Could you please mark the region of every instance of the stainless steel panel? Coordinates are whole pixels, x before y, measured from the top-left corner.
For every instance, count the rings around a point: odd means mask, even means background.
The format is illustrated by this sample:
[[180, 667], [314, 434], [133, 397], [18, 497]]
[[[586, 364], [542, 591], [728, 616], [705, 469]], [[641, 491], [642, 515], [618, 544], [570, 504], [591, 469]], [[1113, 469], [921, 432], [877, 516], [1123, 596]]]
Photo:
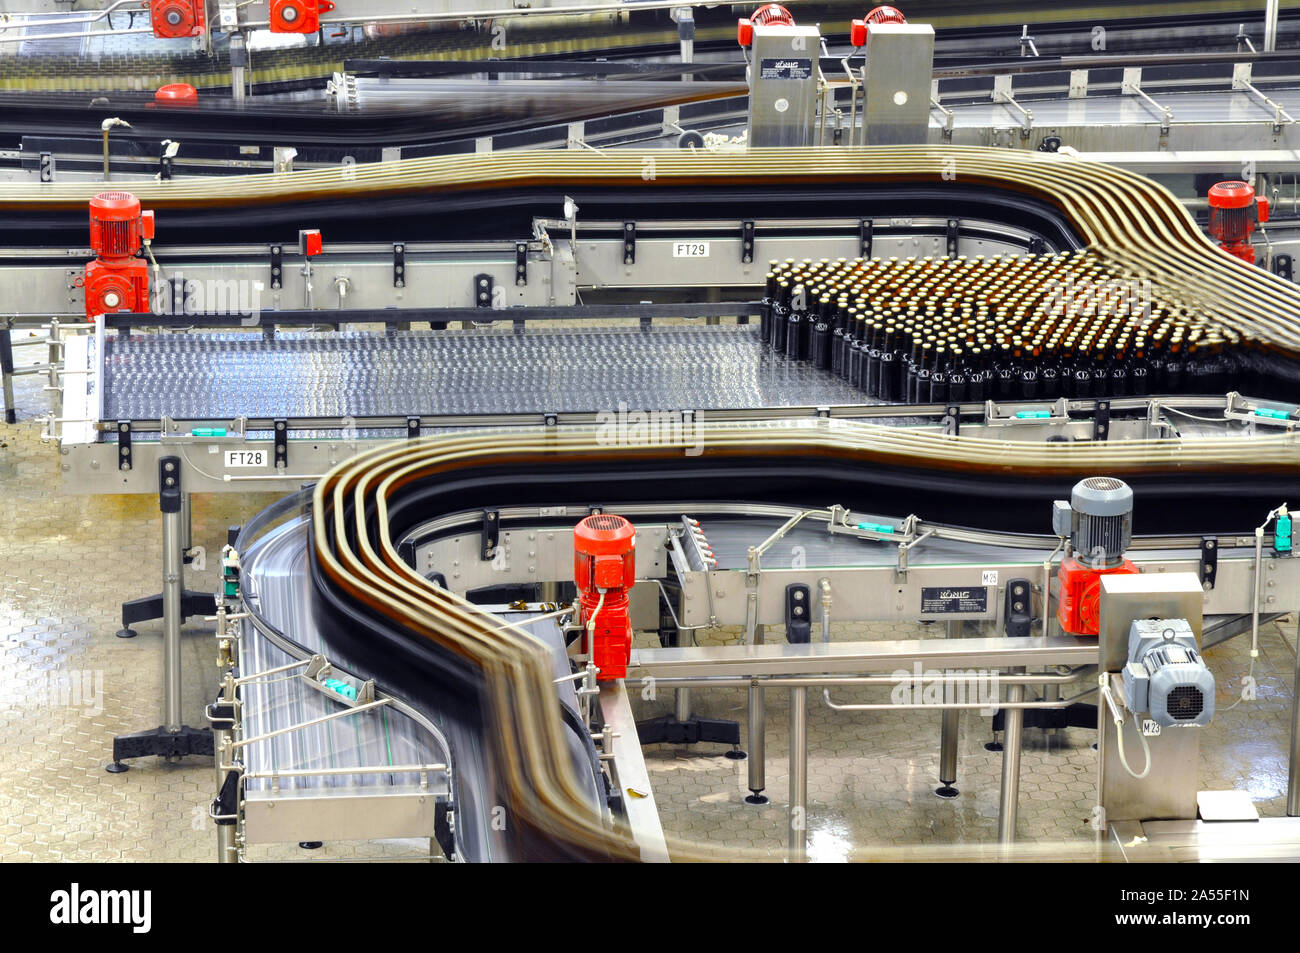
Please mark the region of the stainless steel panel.
[[1191, 572], [1145, 573], [1134, 575], [1107, 575], [1100, 577], [1101, 588], [1099, 637], [1102, 652], [1101, 659], [1105, 671], [1120, 672], [1128, 660], [1128, 638], [1130, 625], [1135, 619], [1158, 618], [1178, 618], [1187, 619], [1200, 645], [1205, 593], [1197, 575]]
[[927, 24], [870, 24], [867, 31], [866, 58], [863, 73], [865, 88], [864, 116], [866, 145], [896, 145], [926, 142], [929, 119], [935, 36], [933, 27]]
[[820, 33], [816, 27], [755, 26], [750, 56], [749, 136], [749, 145], [756, 147], [804, 146], [813, 144], [820, 55]]

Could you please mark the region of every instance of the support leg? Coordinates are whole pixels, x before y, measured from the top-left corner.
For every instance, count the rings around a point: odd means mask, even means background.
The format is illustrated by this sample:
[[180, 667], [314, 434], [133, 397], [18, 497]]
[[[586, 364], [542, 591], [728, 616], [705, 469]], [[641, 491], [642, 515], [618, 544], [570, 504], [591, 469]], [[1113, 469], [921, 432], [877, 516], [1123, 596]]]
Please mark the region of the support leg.
[[106, 769], [115, 774], [127, 770], [124, 760], [155, 755], [174, 763], [189, 754], [214, 754], [212, 731], [208, 729], [197, 729], [184, 725], [182, 720], [181, 629], [184, 613], [183, 568], [183, 505], [181, 485], [181, 460], [177, 457], [166, 457], [159, 461], [160, 492], [163, 544], [163, 576], [162, 611], [164, 627], [163, 679], [164, 683], [160, 727], [114, 738], [114, 760]]
[[[751, 793], [745, 799], [746, 803], [757, 805], [767, 804], [769, 799], [762, 793], [765, 787], [765, 691], [760, 685], [752, 683], [748, 689], [748, 786]], [[762, 644], [764, 640], [764, 627], [759, 625], [755, 627], [754, 644]]]
[[16, 410], [13, 383], [14, 361], [13, 356], [11, 330], [8, 324], [2, 324], [0, 328], [0, 386], [3, 392], [4, 421], [10, 425], [16, 422]]
[[164, 633], [163, 684], [163, 725], [166, 730], [175, 733], [181, 729], [181, 645], [183, 569], [183, 535], [183, 505], [175, 512], [164, 512], [162, 516], [163, 558], [163, 625]]
[[[1005, 713], [1004, 743], [999, 820], [999, 845], [1009, 846], [1015, 842], [1020, 778], [1022, 732], [1024, 710], [1019, 708], [1006, 708]], [[1024, 696], [1023, 685], [1008, 685], [1007, 701], [1012, 704], [1022, 703]]]
[[[941, 798], [949, 799], [957, 797], [960, 791], [954, 787], [957, 775], [958, 741], [960, 726], [960, 709], [946, 709], [941, 714], [940, 786], [934, 793]], [[947, 638], [953, 639], [962, 637], [963, 622], [947, 622]], [[944, 699], [946, 703], [956, 703], [956, 685], [944, 682]]]
[[807, 738], [807, 687], [795, 687], [790, 690], [790, 732], [789, 755], [790, 800], [789, 859], [791, 863], [801, 863], [807, 859], [807, 775], [808, 761]]

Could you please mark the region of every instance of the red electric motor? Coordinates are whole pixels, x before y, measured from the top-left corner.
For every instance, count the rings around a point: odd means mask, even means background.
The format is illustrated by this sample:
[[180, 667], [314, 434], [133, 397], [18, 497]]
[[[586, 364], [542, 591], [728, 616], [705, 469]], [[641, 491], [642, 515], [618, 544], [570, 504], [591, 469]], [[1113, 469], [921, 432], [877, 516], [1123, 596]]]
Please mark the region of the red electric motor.
[[320, 14], [332, 12], [336, 5], [330, 0], [271, 0], [269, 11], [270, 29], [272, 33], [291, 33], [308, 34], [317, 32], [320, 28]]
[[1259, 223], [1268, 221], [1269, 207], [1267, 198], [1256, 195], [1252, 186], [1245, 181], [1225, 181], [1214, 185], [1209, 191], [1208, 198], [1210, 209], [1209, 234], [1223, 250], [1251, 264], [1255, 264], [1256, 259], [1250, 236]]
[[127, 192], [105, 192], [94, 197], [90, 203], [90, 246], [98, 257], [87, 265], [82, 283], [84, 287], [87, 319], [92, 320], [100, 314], [119, 312], [143, 312], [148, 310], [149, 276], [147, 262], [137, 257], [145, 240], [152, 240], [154, 233], [154, 212], [142, 211], [139, 199]]
[[165, 39], [185, 38], [204, 35], [205, 29], [205, 0], [153, 0], [150, 4], [150, 20], [155, 37]]
[[786, 8], [776, 3], [769, 3], [757, 9], [749, 18], [742, 18], [738, 20], [738, 43], [743, 47], [749, 47], [752, 43], [754, 26], [795, 26], [792, 14]]
[[906, 24], [906, 19], [902, 12], [895, 7], [887, 5], [882, 5], [874, 8], [861, 20], [854, 19], [851, 23], [850, 43], [856, 48], [860, 48], [866, 44], [867, 24]]
[[574, 533], [574, 577], [579, 599], [579, 622], [585, 629], [583, 647], [599, 670], [598, 681], [609, 681], [625, 677], [631, 651], [633, 634], [629, 613], [629, 594], [635, 582], [635, 527], [628, 520], [616, 515], [594, 514], [579, 522]]

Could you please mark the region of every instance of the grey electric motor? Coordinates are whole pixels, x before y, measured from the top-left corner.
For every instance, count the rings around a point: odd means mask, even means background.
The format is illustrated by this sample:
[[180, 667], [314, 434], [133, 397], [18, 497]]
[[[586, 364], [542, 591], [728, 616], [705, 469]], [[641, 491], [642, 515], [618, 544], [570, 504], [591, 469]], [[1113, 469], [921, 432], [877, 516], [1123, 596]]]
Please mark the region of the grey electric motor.
[[1070, 501], [1055, 501], [1053, 509], [1053, 529], [1058, 536], [1069, 537], [1075, 559], [1094, 569], [1113, 568], [1123, 563], [1123, 554], [1131, 542], [1132, 528], [1133, 492], [1125, 482], [1111, 477], [1097, 476], [1080, 481], [1073, 488]]
[[1195, 636], [1188, 622], [1182, 619], [1165, 620], [1145, 619], [1132, 622], [1129, 636], [1129, 660], [1123, 672], [1125, 706], [1136, 714], [1150, 712], [1150, 718], [1163, 727], [1182, 726], [1205, 726], [1212, 719], [1215, 707], [1215, 680], [1199, 654]]

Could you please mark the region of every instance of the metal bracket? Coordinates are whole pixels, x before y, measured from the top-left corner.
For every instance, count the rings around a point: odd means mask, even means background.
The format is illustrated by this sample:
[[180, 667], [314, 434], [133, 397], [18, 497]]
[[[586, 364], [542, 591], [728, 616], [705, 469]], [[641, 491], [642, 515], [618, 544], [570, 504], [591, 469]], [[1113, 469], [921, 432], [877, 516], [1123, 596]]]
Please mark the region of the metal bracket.
[[1218, 545], [1216, 537], [1207, 536], [1202, 538], [1200, 552], [1199, 577], [1203, 587], [1207, 591], [1214, 589], [1217, 576]]
[[416, 439], [420, 436], [421, 430], [421, 418], [416, 416], [411, 416], [406, 419], [407, 439]]
[[1141, 88], [1142, 67], [1126, 67], [1123, 71], [1121, 90], [1123, 95], [1134, 95], [1139, 96], [1149, 104], [1152, 108], [1160, 111], [1162, 116], [1160, 131], [1162, 137], [1169, 135], [1173, 117], [1172, 110], [1157, 102]]
[[274, 468], [279, 469], [288, 469], [288, 420], [283, 418], [274, 420]]
[[1288, 281], [1294, 281], [1293, 266], [1293, 259], [1291, 255], [1287, 254], [1279, 254], [1273, 257], [1272, 272]]
[[864, 258], [868, 258], [872, 257], [873, 244], [873, 222], [869, 219], [862, 219], [859, 226], [860, 257]]
[[550, 429], [556, 428], [558, 425], [558, 414], [554, 412], [548, 412], [543, 415], [543, 424], [545, 428]]
[[515, 264], [516, 287], [522, 287], [527, 285], [527, 266], [528, 242], [517, 242], [515, 248], [516, 257]]
[[130, 471], [132, 467], [132, 437], [131, 422], [127, 420], [120, 420], [117, 425], [118, 441], [118, 467], [120, 471]]
[[786, 586], [785, 603], [785, 619], [787, 642], [791, 644], [808, 644], [811, 640], [811, 590], [807, 584], [791, 584]]
[[1094, 410], [1093, 441], [1105, 441], [1109, 438], [1111, 415], [1111, 405], [1109, 400], [1097, 400]]
[[273, 290], [280, 290], [283, 286], [283, 246], [279, 245], [272, 245], [270, 248], [270, 255], [271, 275], [270, 288]]
[[748, 265], [754, 261], [754, 247], [755, 225], [754, 221], [743, 221], [741, 229], [741, 262]]
[[165, 514], [175, 514], [181, 512], [183, 504], [181, 484], [181, 462], [179, 457], [169, 456], [159, 459], [159, 499], [160, 511]]
[[948, 432], [955, 436], [959, 435], [960, 429], [961, 407], [957, 404], [950, 404], [945, 409], [945, 420], [951, 420], [951, 430]]
[[1005, 634], [1009, 637], [1029, 637], [1034, 617], [1032, 605], [1033, 584], [1026, 578], [1015, 578], [1007, 581], [1005, 598], [1004, 625]]
[[39, 181], [42, 183], [50, 183], [55, 181], [55, 158], [52, 152], [44, 151], [39, 154]]
[[629, 265], [635, 264], [636, 258], [636, 223], [629, 221], [624, 223], [623, 228], [623, 265]]
[[481, 560], [491, 560], [499, 543], [499, 510], [493, 509], [484, 509], [482, 519], [481, 548]]
[[493, 297], [495, 289], [494, 280], [490, 274], [482, 273], [474, 275], [473, 293], [476, 307], [483, 309], [491, 309], [493, 304]]
[[311, 686], [331, 699], [349, 707], [355, 707], [372, 704], [375, 700], [375, 684], [373, 679], [364, 682], [356, 689], [356, 698], [341, 693], [335, 688], [327, 684], [333, 672], [331, 664], [324, 656], [315, 653], [308, 662], [305, 670], [301, 675]]
[[406, 285], [406, 247], [404, 243], [393, 243], [393, 284], [395, 288], [404, 288]]
[[954, 258], [958, 257], [958, 244], [960, 229], [960, 222], [956, 219], [948, 219], [946, 227], [946, 239], [947, 257]]

